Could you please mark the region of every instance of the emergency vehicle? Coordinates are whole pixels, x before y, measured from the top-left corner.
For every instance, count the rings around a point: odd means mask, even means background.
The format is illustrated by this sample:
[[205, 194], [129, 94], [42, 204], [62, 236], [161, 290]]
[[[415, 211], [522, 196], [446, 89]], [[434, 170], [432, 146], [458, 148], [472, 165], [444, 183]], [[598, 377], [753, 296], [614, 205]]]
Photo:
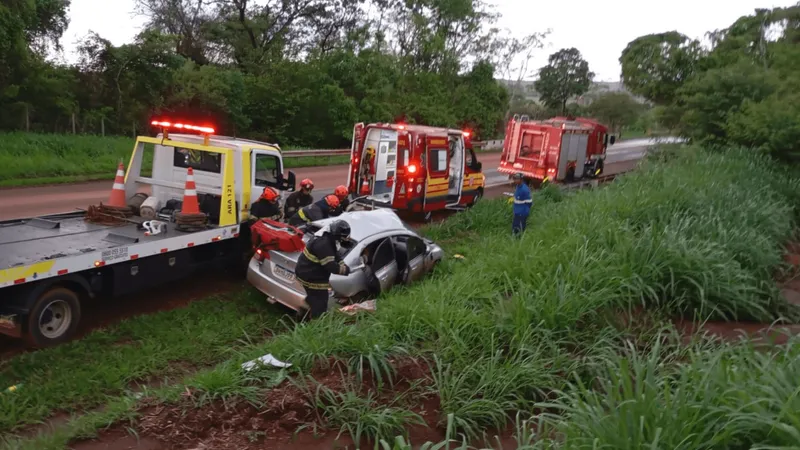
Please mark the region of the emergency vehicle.
[[[0, 222], [0, 332], [15, 337], [26, 337], [36, 346], [47, 346], [68, 340], [77, 329], [81, 316], [81, 300], [97, 296], [104, 298], [131, 293], [183, 278], [203, 267], [224, 268], [244, 262], [243, 253], [251, 249], [247, 223], [249, 207], [268, 185], [281, 191], [294, 191], [295, 175], [291, 172], [284, 178], [282, 153], [277, 145], [216, 135], [211, 127], [159, 120], [152, 123], [161, 130], [157, 137], [138, 136], [124, 178], [125, 197], [129, 203], [138, 192], [149, 191], [148, 199], [144, 204], [156, 205], [158, 222], [167, 226], [159, 232], [145, 232], [143, 216], [135, 215], [113, 224], [92, 221], [86, 212], [65, 213], [35, 218]], [[206, 223], [192, 231], [180, 231], [175, 222], [181, 199], [191, 191], [198, 199], [200, 214], [206, 216]], [[153, 152], [152, 169], [144, 167], [145, 152]], [[187, 176], [191, 167], [197, 188], [188, 189]]]
[[470, 131], [414, 125], [382, 123], [368, 124], [358, 123], [354, 128], [350, 169], [348, 173], [348, 188], [355, 198], [354, 204], [391, 208], [399, 212], [420, 213], [429, 218], [431, 212], [446, 209], [460, 210], [475, 204], [484, 195], [485, 177], [482, 172], [482, 164], [478, 161], [470, 139]]
[[521, 173], [530, 182], [539, 183], [547, 181], [556, 182], [571, 182], [585, 178], [596, 178], [602, 174], [608, 145], [613, 145], [616, 137], [608, 135], [608, 128], [593, 119], [558, 117], [542, 121], [532, 121], [526, 116], [515, 115], [507, 124], [503, 150], [498, 171], [510, 175]]

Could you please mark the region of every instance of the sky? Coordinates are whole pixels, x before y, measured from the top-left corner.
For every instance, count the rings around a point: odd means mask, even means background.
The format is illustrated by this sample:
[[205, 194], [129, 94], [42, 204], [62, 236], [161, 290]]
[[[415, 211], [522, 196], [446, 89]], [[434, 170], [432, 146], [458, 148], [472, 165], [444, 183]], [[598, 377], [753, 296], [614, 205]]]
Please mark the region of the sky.
[[[617, 81], [620, 77], [619, 57], [628, 42], [643, 35], [676, 30], [693, 38], [702, 39], [706, 32], [727, 27], [740, 17], [753, 13], [756, 8], [786, 7], [796, 4], [798, 0], [607, 0], [574, 0], [563, 2], [532, 0], [490, 0], [502, 16], [497, 25], [520, 37], [536, 32], [552, 31], [546, 39], [544, 48], [535, 53], [530, 65], [529, 78], [533, 77], [537, 68], [546, 65], [548, 55], [562, 48], [576, 47], [589, 63], [590, 69], [596, 73], [595, 81]], [[76, 62], [78, 57], [75, 51], [78, 42], [92, 31], [117, 45], [130, 42], [143, 26], [144, 19], [133, 14], [134, 0], [73, 0], [69, 11], [70, 25], [61, 43], [65, 47], [63, 58], [68, 62]]]

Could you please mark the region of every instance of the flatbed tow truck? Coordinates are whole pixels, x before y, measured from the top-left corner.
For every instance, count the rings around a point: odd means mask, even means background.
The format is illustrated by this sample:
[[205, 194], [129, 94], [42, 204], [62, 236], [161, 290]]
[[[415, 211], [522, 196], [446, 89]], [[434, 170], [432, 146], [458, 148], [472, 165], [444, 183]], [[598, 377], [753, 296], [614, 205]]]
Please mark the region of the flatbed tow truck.
[[[281, 151], [278, 145], [214, 135], [214, 130], [209, 127], [155, 120], [152, 124], [162, 129], [157, 137], [141, 136], [137, 138], [124, 178], [125, 197], [129, 202], [141, 191], [151, 190], [147, 204], [156, 205], [157, 219], [167, 226], [162, 232], [145, 233], [144, 224], [148, 220], [137, 214], [124, 219], [92, 221], [86, 212], [73, 212], [34, 218], [0, 222], [0, 333], [15, 337], [24, 337], [33, 345], [41, 347], [57, 344], [70, 339], [77, 330], [81, 316], [81, 300], [98, 296], [105, 298], [128, 294], [181, 279], [200, 269], [230, 267], [244, 261], [243, 255], [251, 250], [248, 220], [249, 207], [260, 195], [266, 185], [282, 191], [294, 191], [296, 178], [291, 171], [284, 179]], [[189, 168], [193, 170], [203, 224], [182, 232], [175, 223], [175, 214], [186, 191], [186, 181]], [[145, 151], [153, 151], [152, 176], [144, 176], [142, 168]], [[170, 134], [172, 130], [185, 134]]]

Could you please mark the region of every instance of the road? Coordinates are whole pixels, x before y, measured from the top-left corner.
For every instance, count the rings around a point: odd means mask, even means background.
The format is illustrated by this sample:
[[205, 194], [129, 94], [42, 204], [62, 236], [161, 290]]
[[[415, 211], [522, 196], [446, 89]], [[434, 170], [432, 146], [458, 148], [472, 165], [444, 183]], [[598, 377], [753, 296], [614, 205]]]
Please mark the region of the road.
[[[72, 211], [78, 208], [84, 209], [88, 206], [107, 201], [112, 182], [108, 181], [96, 181], [83, 183], [34, 187], [0, 189], [0, 220], [16, 219]], [[298, 182], [304, 178], [311, 178], [316, 184], [315, 195], [331, 193], [337, 185], [346, 183], [348, 165], [337, 165], [294, 169]], [[648, 139], [636, 139], [615, 144], [609, 148], [606, 163], [606, 172], [613, 170], [610, 166], [621, 162], [641, 159], [648, 146], [656, 142]], [[487, 180], [487, 188], [501, 185], [507, 183], [508, 177], [497, 172], [501, 153], [482, 153], [477, 156], [482, 163]], [[150, 190], [146, 188], [143, 192]]]

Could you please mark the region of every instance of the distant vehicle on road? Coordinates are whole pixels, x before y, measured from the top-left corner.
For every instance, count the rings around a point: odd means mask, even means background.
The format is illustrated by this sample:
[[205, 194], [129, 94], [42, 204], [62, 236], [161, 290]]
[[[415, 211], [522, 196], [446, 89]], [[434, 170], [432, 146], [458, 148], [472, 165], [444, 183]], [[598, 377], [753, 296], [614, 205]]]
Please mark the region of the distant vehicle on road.
[[482, 172], [482, 166], [473, 150], [470, 131], [395, 123], [383, 123], [367, 124], [360, 123], [355, 125], [351, 149], [352, 153], [347, 185], [355, 203], [372, 208], [379, 207], [393, 209], [397, 211], [424, 215], [428, 219], [432, 212], [448, 209], [460, 210], [473, 205], [484, 195], [485, 177]]
[[[121, 205], [90, 208], [89, 212], [77, 212], [0, 222], [0, 332], [15, 337], [26, 337], [35, 346], [46, 346], [69, 340], [80, 323], [82, 300], [94, 296], [110, 297], [137, 292], [150, 287], [179, 280], [202, 268], [224, 268], [245, 262], [251, 249], [248, 218], [250, 206], [267, 186], [283, 191], [294, 191], [296, 178], [291, 171], [284, 178], [282, 153], [277, 145], [216, 135], [211, 127], [161, 120], [152, 123], [162, 131], [157, 137], [138, 136], [126, 174], [121, 167], [113, 186]], [[130, 206], [140, 188], [149, 187], [152, 195], [135, 207]], [[145, 151], [153, 152], [152, 167], [145, 167]], [[192, 213], [182, 217], [184, 202], [190, 199]], [[148, 218], [144, 217], [145, 206], [149, 208]]]
[[608, 128], [593, 119], [584, 118], [558, 117], [542, 121], [532, 121], [526, 116], [514, 116], [507, 124], [505, 139], [498, 172], [510, 175], [521, 172], [529, 183], [538, 184], [545, 182], [571, 182], [586, 178], [596, 178], [603, 173], [607, 148], [615, 143], [615, 137], [608, 134]]
[[[346, 276], [332, 275], [330, 280], [331, 288], [331, 301], [358, 302], [378, 295], [391, 289], [395, 284], [409, 284], [421, 279], [431, 271], [444, 257], [443, 249], [432, 241], [422, 237], [402, 221], [394, 211], [387, 209], [378, 209], [370, 211], [359, 211], [347, 212], [337, 217], [314, 222], [305, 227], [304, 242], [308, 242], [312, 235], [331, 222], [337, 220], [346, 220], [351, 226], [350, 239], [340, 248], [339, 255], [350, 268], [364, 267]], [[298, 312], [307, 310], [304, 289], [295, 276], [294, 271], [300, 252], [284, 252], [259, 248], [249, 263], [247, 278], [252, 285], [267, 296], [269, 303], [280, 303]]]

